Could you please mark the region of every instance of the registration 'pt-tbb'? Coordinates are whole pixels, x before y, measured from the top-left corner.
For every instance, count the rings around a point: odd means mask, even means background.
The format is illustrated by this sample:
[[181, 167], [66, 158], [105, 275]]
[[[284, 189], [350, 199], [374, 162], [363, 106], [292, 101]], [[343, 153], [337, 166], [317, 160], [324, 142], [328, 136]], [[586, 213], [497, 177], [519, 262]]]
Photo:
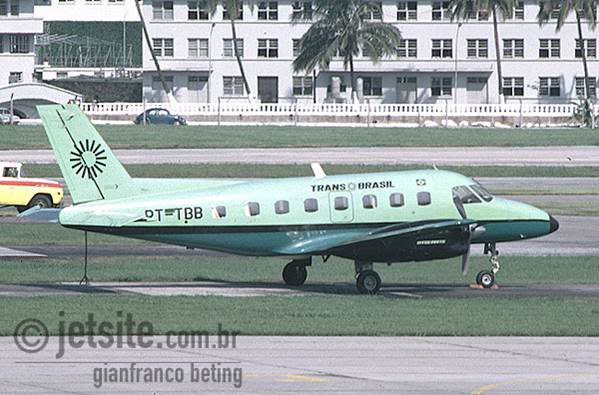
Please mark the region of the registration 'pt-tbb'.
[[337, 256], [354, 260], [358, 290], [363, 293], [376, 293], [381, 287], [380, 277], [373, 269], [373, 264], [440, 259], [462, 256], [462, 269], [466, 274], [471, 244], [482, 244], [490, 257], [491, 268], [477, 274], [477, 282], [484, 287], [491, 287], [499, 267], [496, 243], [528, 239], [549, 234], [558, 229], [558, 222], [545, 212], [529, 205], [496, 197], [470, 178], [452, 172], [431, 170], [328, 176], [316, 165], [314, 177], [276, 179], [250, 181], [213, 179], [132, 179], [84, 114], [75, 106], [38, 106], [47, 134], [75, 205], [60, 210], [59, 221], [64, 227], [249, 256], [280, 256], [292, 259], [283, 270], [283, 280], [290, 285], [299, 286], [305, 282], [313, 256]]

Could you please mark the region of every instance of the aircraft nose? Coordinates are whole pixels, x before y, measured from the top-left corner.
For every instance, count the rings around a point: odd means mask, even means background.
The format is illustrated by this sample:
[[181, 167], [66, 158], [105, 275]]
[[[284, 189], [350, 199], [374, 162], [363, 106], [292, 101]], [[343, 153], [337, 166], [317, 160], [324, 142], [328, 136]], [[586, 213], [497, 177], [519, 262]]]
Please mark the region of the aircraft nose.
[[559, 228], [559, 223], [553, 216], [549, 215], [550, 229], [550, 233], [552, 233], [558, 230]]

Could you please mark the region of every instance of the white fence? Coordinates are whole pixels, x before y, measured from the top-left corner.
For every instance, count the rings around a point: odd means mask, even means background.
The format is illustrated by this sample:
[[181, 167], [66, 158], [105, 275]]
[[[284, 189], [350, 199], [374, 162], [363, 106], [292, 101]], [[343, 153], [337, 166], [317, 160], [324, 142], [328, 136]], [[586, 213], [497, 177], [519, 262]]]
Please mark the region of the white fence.
[[382, 104], [292, 103], [260, 104], [262, 103], [221, 102], [217, 103], [134, 103], [84, 103], [80, 105], [83, 111], [95, 119], [131, 119], [149, 108], [164, 108], [175, 114], [181, 115], [199, 121], [226, 122], [244, 121], [251, 119], [266, 123], [270, 120], [287, 118], [291, 122], [337, 122], [345, 118], [350, 123], [360, 118], [365, 122], [382, 122], [393, 119], [396, 123], [399, 119], [410, 119], [420, 124], [428, 119], [435, 119], [447, 123], [449, 119], [488, 121], [493, 122], [509, 118], [513, 124], [521, 125], [525, 122], [542, 123], [549, 124], [556, 120], [563, 124], [572, 116], [576, 109], [576, 104], [453, 104], [446, 102], [435, 104]]

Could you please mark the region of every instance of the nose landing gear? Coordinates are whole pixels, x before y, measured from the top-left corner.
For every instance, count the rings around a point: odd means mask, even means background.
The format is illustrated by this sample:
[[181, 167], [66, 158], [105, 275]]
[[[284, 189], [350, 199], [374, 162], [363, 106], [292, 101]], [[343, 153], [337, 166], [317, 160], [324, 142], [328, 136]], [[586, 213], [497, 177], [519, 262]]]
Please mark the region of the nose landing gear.
[[309, 259], [294, 260], [287, 264], [284, 268], [282, 274], [285, 284], [292, 286], [299, 286], [304, 284], [307, 278], [307, 271], [306, 267], [311, 265], [311, 259], [307, 258]]
[[373, 265], [369, 262], [363, 262], [355, 261], [356, 277], [356, 283], [358, 291], [362, 294], [366, 294], [371, 295], [377, 294], [381, 287], [382, 282], [380, 277], [377, 272], [372, 269]]
[[485, 243], [484, 254], [491, 254], [489, 261], [491, 265], [491, 269], [482, 271], [477, 274], [476, 279], [477, 284], [482, 286], [485, 288], [491, 288], [495, 283], [495, 276], [500, 269], [499, 258], [499, 252], [496, 248], [496, 243]]

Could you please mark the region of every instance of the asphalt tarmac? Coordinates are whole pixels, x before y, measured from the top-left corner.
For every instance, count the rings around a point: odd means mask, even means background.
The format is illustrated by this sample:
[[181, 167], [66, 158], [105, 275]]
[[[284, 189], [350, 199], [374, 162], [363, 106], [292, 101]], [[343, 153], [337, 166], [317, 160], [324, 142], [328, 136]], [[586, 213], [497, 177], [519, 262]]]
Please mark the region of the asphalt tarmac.
[[[0, 337], [0, 394], [82, 394], [93, 393], [156, 394], [237, 393], [250, 394], [327, 393], [350, 394], [380, 393], [391, 394], [500, 394], [561, 393], [596, 394], [599, 387], [599, 339], [586, 337], [281, 337], [235, 336], [235, 347], [195, 348], [173, 338], [145, 336], [142, 341], [147, 346], [140, 348], [134, 336], [130, 343], [105, 349], [97, 346], [98, 338], [79, 337], [83, 345], [79, 348], [70, 347], [68, 339], [51, 337], [41, 352], [26, 353], [17, 348], [14, 337]], [[168, 368], [181, 372], [173, 382], [155, 382], [161, 371], [167, 377]], [[150, 370], [151, 375], [133, 374], [138, 368]], [[60, 343], [66, 345], [64, 355], [57, 360]], [[44, 340], [39, 337], [28, 337], [29, 344]], [[211, 336], [208, 345], [219, 344], [215, 336]], [[110, 368], [120, 373], [112, 376], [108, 375]], [[198, 375], [205, 367], [208, 371], [202, 376]], [[165, 347], [166, 343], [177, 347]]]
[[[115, 155], [125, 164], [165, 164], [170, 163], [189, 164], [212, 163], [252, 163], [275, 164], [308, 164], [313, 162], [343, 164], [400, 164], [453, 165], [478, 165], [497, 166], [501, 165], [528, 166], [599, 166], [599, 146], [557, 146], [555, 147], [401, 147], [369, 147], [265, 148], [223, 149], [158, 149], [115, 150]], [[55, 163], [55, 157], [51, 150], [0, 150], [0, 158], [6, 161], [16, 161], [26, 163]]]

